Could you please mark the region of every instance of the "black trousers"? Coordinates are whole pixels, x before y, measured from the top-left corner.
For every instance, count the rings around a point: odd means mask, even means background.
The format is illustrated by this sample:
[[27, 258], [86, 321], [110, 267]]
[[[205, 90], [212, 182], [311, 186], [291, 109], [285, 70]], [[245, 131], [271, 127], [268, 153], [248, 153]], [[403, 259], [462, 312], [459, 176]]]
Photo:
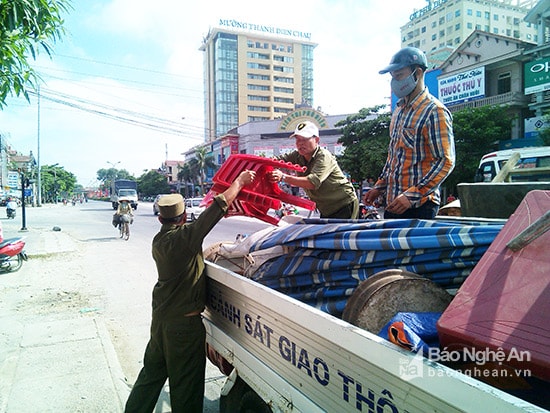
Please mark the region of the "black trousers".
[[337, 211], [329, 215], [320, 214], [320, 218], [327, 218], [350, 219], [357, 219], [359, 210], [359, 203], [357, 199], [353, 201]]
[[386, 211], [384, 213], [384, 219], [400, 219], [404, 218], [409, 219], [433, 219], [437, 214], [440, 206], [431, 201], [427, 201], [422, 205], [418, 208], [410, 208], [402, 214], [397, 214]]
[[133, 387], [126, 404], [125, 413], [151, 413], [154, 409], [167, 378], [169, 382], [171, 407], [173, 413], [203, 413], [205, 370], [206, 364], [205, 343], [206, 335], [201, 316], [197, 315], [172, 321], [153, 320], [151, 327], [151, 337], [145, 351], [143, 366]]

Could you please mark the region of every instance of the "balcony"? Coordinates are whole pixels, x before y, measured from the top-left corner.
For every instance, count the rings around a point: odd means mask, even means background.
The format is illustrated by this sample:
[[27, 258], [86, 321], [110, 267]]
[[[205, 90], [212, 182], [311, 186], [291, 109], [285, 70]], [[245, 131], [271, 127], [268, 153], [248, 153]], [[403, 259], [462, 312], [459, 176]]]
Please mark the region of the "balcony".
[[447, 106], [450, 111], [453, 112], [459, 111], [468, 108], [474, 108], [486, 106], [505, 105], [515, 107], [527, 107], [530, 101], [530, 97], [525, 95], [521, 92], [509, 92], [507, 93], [491, 96], [484, 98]]

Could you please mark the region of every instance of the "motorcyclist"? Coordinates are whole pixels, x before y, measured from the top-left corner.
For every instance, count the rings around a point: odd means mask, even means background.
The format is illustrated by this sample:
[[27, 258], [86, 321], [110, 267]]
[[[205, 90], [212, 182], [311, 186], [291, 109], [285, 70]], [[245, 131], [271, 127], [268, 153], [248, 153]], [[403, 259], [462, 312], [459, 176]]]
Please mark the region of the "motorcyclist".
[[16, 201], [11, 198], [8, 198], [8, 201], [6, 205], [6, 210], [7, 216], [8, 218], [15, 217], [16, 210], [17, 206], [18, 206]]

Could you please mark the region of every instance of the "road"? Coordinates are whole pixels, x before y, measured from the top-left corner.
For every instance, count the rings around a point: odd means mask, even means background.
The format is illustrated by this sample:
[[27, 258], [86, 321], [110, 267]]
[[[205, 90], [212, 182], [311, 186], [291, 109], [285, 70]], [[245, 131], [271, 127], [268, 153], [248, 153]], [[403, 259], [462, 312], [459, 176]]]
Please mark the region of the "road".
[[[4, 325], [0, 330], [0, 343], [7, 348], [11, 345], [16, 346], [17, 329], [35, 319], [42, 321], [57, 322], [85, 315], [104, 322], [125, 378], [125, 385], [129, 388], [133, 384], [142, 365], [142, 357], [148, 340], [151, 315], [151, 292], [156, 280], [156, 270], [151, 254], [151, 240], [160, 227], [158, 220], [152, 213], [152, 203], [141, 203], [137, 209], [129, 241], [123, 241], [118, 236], [118, 232], [111, 224], [112, 210], [108, 202], [91, 201], [81, 204], [73, 205], [46, 205], [36, 208], [26, 207], [25, 218], [27, 230], [51, 232], [54, 227], [59, 227], [61, 233], [75, 245], [69, 252], [33, 256], [33, 244], [29, 241], [26, 248], [30, 257], [19, 272], [0, 276], [0, 289], [2, 293], [0, 300], [0, 318]], [[205, 240], [205, 246], [222, 241], [234, 240], [237, 233], [252, 233], [269, 225], [258, 220], [244, 217], [223, 218]], [[205, 412], [218, 412], [219, 391], [224, 379], [218, 369], [208, 363], [205, 398]], [[0, 209], [0, 221], [3, 227], [4, 238], [22, 235], [21, 208], [15, 220], [5, 219], [5, 211]], [[169, 412], [168, 395], [165, 387], [155, 413]], [[2, 391], [7, 386], [5, 380], [0, 380], [0, 411], [2, 411]], [[66, 354], [56, 354], [54, 359], [62, 361]], [[0, 348], [0, 366], [3, 361], [3, 354]], [[114, 408], [101, 411], [120, 411]], [[4, 360], [10, 360], [9, 351]], [[9, 412], [24, 410], [9, 409]], [[83, 366], [93, 370], [94, 366]], [[13, 324], [7, 325], [5, 320]]]

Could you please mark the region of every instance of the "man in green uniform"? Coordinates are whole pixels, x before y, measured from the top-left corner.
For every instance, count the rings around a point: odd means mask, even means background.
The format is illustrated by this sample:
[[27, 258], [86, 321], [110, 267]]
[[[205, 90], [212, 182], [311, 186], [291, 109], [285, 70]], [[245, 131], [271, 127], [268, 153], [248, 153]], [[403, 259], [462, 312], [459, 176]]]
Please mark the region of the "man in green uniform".
[[359, 202], [354, 188], [342, 171], [333, 155], [327, 150], [319, 146], [319, 130], [313, 122], [306, 121], [297, 125], [294, 133], [290, 137], [295, 139], [297, 150], [276, 158], [306, 167], [306, 171], [298, 173], [297, 176], [285, 174], [280, 170], [274, 170], [271, 174], [270, 181], [275, 182], [285, 182], [290, 185], [303, 188], [311, 200], [315, 202], [321, 218], [332, 218], [355, 219], [358, 215]]
[[151, 335], [145, 351], [143, 366], [133, 387], [126, 404], [125, 412], [153, 412], [161, 391], [167, 379], [169, 380], [171, 407], [173, 413], [199, 413], [203, 411], [204, 386], [206, 358], [205, 349], [205, 329], [200, 314], [205, 309], [206, 293], [206, 281], [202, 248], [203, 240], [224, 215], [243, 187], [252, 183], [255, 177], [255, 171], [243, 171], [225, 192], [215, 197], [212, 203], [194, 222], [187, 224], [183, 197], [178, 194], [164, 195], [159, 201], [159, 221], [163, 225], [152, 241], [152, 254], [157, 267], [158, 281], [153, 289]]

